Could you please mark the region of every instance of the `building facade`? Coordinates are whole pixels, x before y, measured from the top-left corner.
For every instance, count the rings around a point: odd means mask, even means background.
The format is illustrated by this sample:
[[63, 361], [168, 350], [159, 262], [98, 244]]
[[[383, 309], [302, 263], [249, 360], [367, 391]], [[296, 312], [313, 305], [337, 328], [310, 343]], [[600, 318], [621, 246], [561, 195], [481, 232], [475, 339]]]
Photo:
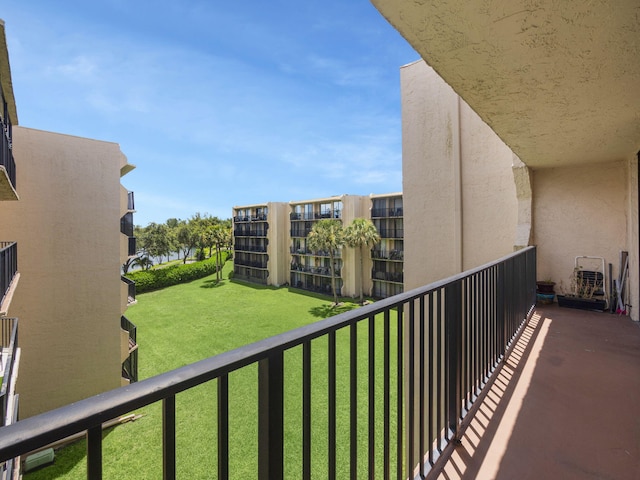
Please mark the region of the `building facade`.
[[[117, 144], [17, 126], [13, 94], [7, 87], [11, 82], [6, 42], [2, 49], [2, 83], [5, 102], [3, 125], [15, 163], [15, 175], [23, 180], [14, 189], [19, 200], [0, 203], [0, 224], [5, 235], [17, 245], [17, 261], [20, 272], [20, 287], [11, 292], [11, 307], [2, 306], [3, 314], [21, 318], [20, 338], [21, 358], [17, 390], [20, 395], [20, 417], [25, 418], [120, 386], [136, 378], [135, 326], [127, 324], [124, 312], [135, 296], [135, 290], [122, 281], [119, 268], [135, 250], [132, 225], [133, 196], [120, 185], [120, 178], [133, 168]], [[11, 177], [6, 165], [0, 169], [0, 177]], [[7, 149], [3, 144], [3, 165]], [[9, 191], [4, 184], [0, 189], [5, 193]]]
[[345, 195], [285, 203], [273, 202], [258, 205], [238, 206], [233, 208], [234, 232], [234, 279], [275, 286], [289, 285], [295, 288], [331, 295], [331, 252], [311, 250], [307, 245], [307, 237], [316, 222], [323, 219], [335, 219], [346, 227], [356, 218], [371, 218], [382, 239], [363, 260], [363, 268], [367, 274], [363, 280], [359, 276], [360, 251], [345, 246], [333, 252], [336, 277], [336, 288], [338, 295], [352, 297], [359, 295], [361, 280], [364, 292], [377, 298], [383, 298], [403, 291], [403, 220], [402, 193], [364, 196]]

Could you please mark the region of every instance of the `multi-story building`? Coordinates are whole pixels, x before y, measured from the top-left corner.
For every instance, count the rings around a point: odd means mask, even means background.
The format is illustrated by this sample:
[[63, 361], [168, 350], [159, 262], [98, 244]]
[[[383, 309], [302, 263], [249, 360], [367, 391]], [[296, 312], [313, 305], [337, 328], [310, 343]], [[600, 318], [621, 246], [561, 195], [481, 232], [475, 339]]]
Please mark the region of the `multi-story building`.
[[[345, 228], [355, 218], [365, 216], [367, 197], [350, 195], [342, 195], [326, 198], [302, 201], [290, 201], [290, 252], [291, 256], [290, 271], [290, 285], [297, 288], [331, 295], [331, 252], [312, 250], [307, 244], [307, 237], [316, 222], [323, 219], [332, 219], [340, 221]], [[333, 252], [336, 291], [338, 295], [347, 296], [356, 296], [359, 291], [360, 279], [357, 274], [357, 257], [359, 253], [347, 248], [343, 248]]]
[[288, 273], [285, 250], [286, 246], [286, 222], [287, 204], [282, 202], [270, 202], [265, 204], [237, 207], [233, 207], [234, 264], [234, 278], [260, 284], [279, 286], [287, 282]]
[[4, 235], [17, 244], [17, 260], [20, 266], [20, 287], [10, 293], [11, 303], [9, 311], [3, 304], [2, 313], [21, 318], [20, 335], [21, 359], [17, 390], [20, 394], [20, 417], [25, 418], [120, 386], [136, 378], [135, 327], [122, 316], [127, 306], [135, 297], [134, 289], [122, 281], [119, 268], [134, 251], [133, 228], [133, 196], [120, 185], [120, 178], [133, 168], [117, 144], [17, 126], [15, 103], [10, 89], [11, 81], [6, 42], [0, 49], [3, 96], [3, 140], [0, 188], [2, 195], [16, 196], [15, 180], [11, 180], [13, 188], [6, 185], [15, 171], [6, 160], [7, 152], [12, 153], [19, 168], [19, 201], [0, 203], [0, 223]]
[[[0, 222], [1, 235], [0, 240], [0, 427], [16, 423], [18, 416], [18, 398], [16, 387], [20, 362], [21, 350], [18, 346], [18, 319], [13, 317], [12, 299], [20, 278], [18, 270], [18, 246], [10, 226]], [[0, 126], [1, 130], [0, 135], [0, 213], [7, 203], [14, 203], [18, 200], [16, 167], [13, 152], [13, 125], [18, 123], [9, 66], [4, 25], [0, 20]], [[0, 464], [0, 478], [19, 478], [19, 462], [9, 460]]]
[[404, 228], [403, 193], [371, 195], [371, 219], [379, 233], [381, 240], [371, 251], [371, 258], [372, 262], [371, 275], [372, 286], [371, 295], [376, 298], [385, 298], [403, 292], [404, 258]]

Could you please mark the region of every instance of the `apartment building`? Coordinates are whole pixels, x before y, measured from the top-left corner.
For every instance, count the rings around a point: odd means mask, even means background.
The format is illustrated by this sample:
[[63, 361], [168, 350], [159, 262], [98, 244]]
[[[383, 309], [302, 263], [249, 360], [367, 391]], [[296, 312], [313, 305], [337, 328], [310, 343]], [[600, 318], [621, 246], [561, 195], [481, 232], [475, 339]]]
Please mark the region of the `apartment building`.
[[331, 252], [311, 250], [307, 245], [307, 237], [316, 222], [323, 219], [334, 219], [340, 221], [345, 228], [356, 218], [371, 218], [382, 239], [363, 260], [364, 270], [372, 275], [361, 280], [359, 275], [359, 250], [344, 247], [334, 252], [337, 295], [356, 297], [359, 293], [362, 280], [364, 292], [378, 298], [383, 298], [403, 291], [403, 220], [402, 193], [364, 196], [345, 195], [285, 203], [273, 202], [256, 205], [233, 207], [234, 235], [234, 278], [260, 284], [278, 286], [287, 284], [296, 288], [331, 295]]
[[[0, 202], [0, 223], [4, 235], [17, 245], [17, 262], [20, 272], [20, 287], [11, 292], [11, 308], [2, 307], [3, 315], [20, 318], [21, 361], [17, 389], [20, 395], [20, 417], [25, 418], [120, 386], [136, 378], [136, 362], [135, 327], [123, 317], [127, 307], [135, 297], [135, 290], [121, 280], [120, 267], [135, 250], [132, 227], [133, 196], [120, 185], [120, 178], [133, 168], [117, 144], [17, 126], [17, 115], [11, 85], [9, 58], [2, 24], [0, 58], [4, 104], [3, 115], [4, 139], [2, 155], [4, 164], [8, 147], [15, 159], [15, 170], [5, 164], [0, 172], [2, 196], [19, 196], [19, 201]], [[12, 193], [5, 180], [15, 174], [20, 180], [17, 187], [14, 179]]]
[[286, 254], [286, 240], [287, 204], [282, 202], [270, 202], [263, 204], [246, 206], [233, 208], [234, 266], [234, 278], [259, 284], [279, 286], [285, 284], [288, 280], [288, 272]]

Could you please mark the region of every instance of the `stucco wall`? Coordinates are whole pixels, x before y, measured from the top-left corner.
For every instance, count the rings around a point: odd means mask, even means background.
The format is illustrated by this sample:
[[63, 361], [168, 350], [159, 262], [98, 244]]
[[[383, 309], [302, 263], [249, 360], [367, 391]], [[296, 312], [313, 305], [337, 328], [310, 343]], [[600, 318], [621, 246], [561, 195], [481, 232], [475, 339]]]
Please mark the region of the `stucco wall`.
[[533, 171], [533, 216], [534, 220], [533, 239], [538, 248], [538, 279], [550, 279], [568, 288], [576, 257], [582, 255], [604, 257], [607, 264], [612, 262], [614, 269], [614, 276], [618, 275], [619, 252], [628, 249], [627, 213], [628, 199], [627, 162], [621, 162], [573, 167], [542, 169]]
[[420, 61], [401, 68], [405, 255], [405, 290], [432, 282], [498, 258], [513, 250], [518, 214], [518, 206], [512, 169], [513, 154], [491, 130], [429, 66]]
[[13, 127], [14, 151], [20, 180], [20, 202], [6, 202], [0, 210], [0, 221], [18, 242], [20, 283], [13, 300], [11, 314], [20, 318], [20, 341], [22, 356], [18, 385], [21, 419], [121, 385], [120, 338], [121, 284], [119, 268], [120, 248], [120, 168], [123, 156], [117, 144], [97, 141], [18, 127]]

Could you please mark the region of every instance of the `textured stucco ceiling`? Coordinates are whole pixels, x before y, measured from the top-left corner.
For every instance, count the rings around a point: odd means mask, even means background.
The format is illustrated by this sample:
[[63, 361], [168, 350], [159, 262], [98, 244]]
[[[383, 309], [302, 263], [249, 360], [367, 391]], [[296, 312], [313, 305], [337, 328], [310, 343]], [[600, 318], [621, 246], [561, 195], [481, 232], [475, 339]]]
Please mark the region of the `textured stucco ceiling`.
[[443, 1], [407, 0], [371, 0], [376, 7], [416, 50], [495, 131], [525, 163], [532, 167], [555, 166], [622, 159], [634, 154], [640, 149], [640, 4], [637, 0], [611, 1], [521, 0], [465, 0]]

